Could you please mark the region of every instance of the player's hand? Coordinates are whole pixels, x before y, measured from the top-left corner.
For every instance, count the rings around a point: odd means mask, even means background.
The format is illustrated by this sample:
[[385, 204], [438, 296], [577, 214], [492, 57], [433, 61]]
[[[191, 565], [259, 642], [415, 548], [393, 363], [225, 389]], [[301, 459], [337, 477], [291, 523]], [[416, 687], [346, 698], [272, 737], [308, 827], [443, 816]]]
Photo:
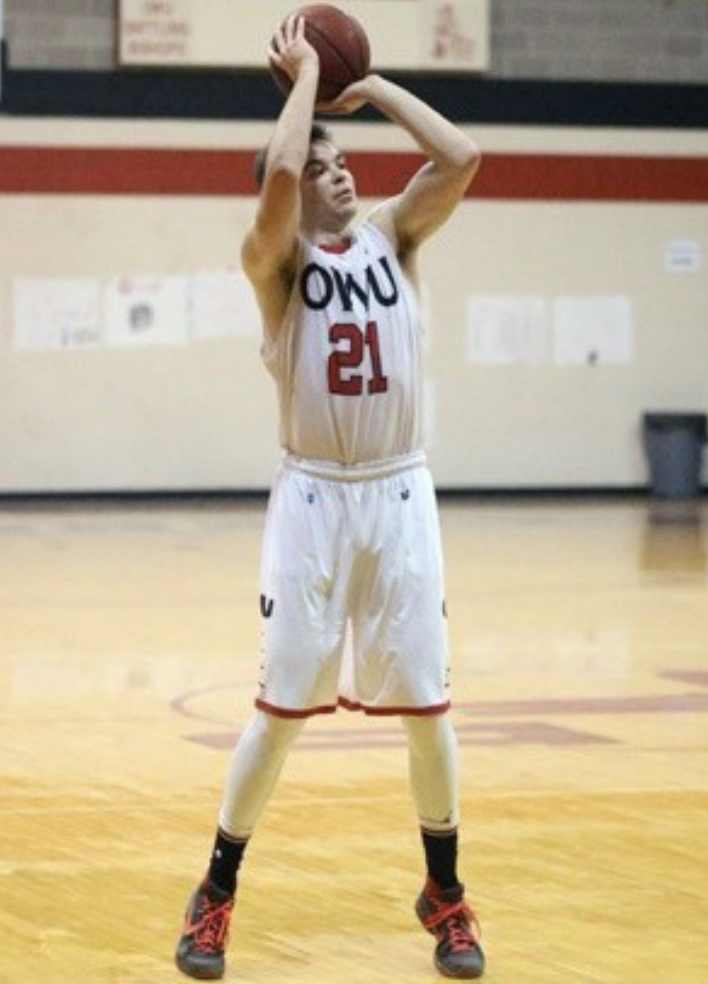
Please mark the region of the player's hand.
[[370, 80], [374, 76], [366, 76], [365, 78], [349, 85], [335, 100], [325, 103], [318, 103], [316, 107], [318, 112], [335, 115], [346, 115], [356, 111], [369, 102], [369, 92]]
[[287, 74], [294, 82], [305, 65], [309, 64], [319, 67], [319, 57], [313, 46], [305, 38], [305, 22], [303, 17], [292, 14], [277, 26], [268, 48], [268, 61]]

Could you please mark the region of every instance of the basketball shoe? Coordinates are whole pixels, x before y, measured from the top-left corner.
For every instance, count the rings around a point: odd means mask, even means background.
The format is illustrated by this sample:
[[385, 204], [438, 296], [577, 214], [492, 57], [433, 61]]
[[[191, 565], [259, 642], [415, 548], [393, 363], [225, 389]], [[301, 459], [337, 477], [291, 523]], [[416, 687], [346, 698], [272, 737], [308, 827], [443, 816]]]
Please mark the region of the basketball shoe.
[[485, 959], [480, 943], [481, 932], [476, 917], [464, 900], [464, 886], [460, 885], [447, 889], [442, 889], [429, 877], [416, 903], [416, 913], [423, 927], [437, 939], [434, 961], [439, 972], [447, 977], [465, 979], [481, 977], [484, 973]]
[[223, 977], [225, 970], [225, 949], [228, 939], [230, 920], [235, 897], [222, 890], [205, 878], [188, 903], [183, 931], [175, 955], [176, 965], [185, 974], [198, 980], [215, 980]]

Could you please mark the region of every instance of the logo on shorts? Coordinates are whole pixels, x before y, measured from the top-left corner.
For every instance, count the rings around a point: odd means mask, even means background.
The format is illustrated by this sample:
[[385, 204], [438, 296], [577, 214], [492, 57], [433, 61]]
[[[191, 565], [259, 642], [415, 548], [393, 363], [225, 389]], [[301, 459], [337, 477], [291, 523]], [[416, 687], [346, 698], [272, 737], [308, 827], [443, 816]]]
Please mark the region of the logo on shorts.
[[274, 609], [274, 600], [261, 593], [260, 598], [260, 611], [263, 618], [267, 619], [271, 617]]

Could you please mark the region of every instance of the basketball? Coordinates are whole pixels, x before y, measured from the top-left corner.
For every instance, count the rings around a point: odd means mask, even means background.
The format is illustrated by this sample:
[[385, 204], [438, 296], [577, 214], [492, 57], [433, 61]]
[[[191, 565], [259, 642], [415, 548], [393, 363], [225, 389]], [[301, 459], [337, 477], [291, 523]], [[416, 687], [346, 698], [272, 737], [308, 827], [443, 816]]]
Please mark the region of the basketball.
[[[305, 38], [317, 51], [320, 62], [320, 75], [316, 101], [326, 103], [335, 100], [346, 87], [362, 78], [368, 73], [370, 65], [370, 46], [366, 32], [357, 20], [335, 6], [325, 3], [317, 3], [298, 8], [294, 13], [305, 18]], [[288, 93], [292, 87], [292, 81], [287, 74], [271, 63], [270, 68], [276, 82], [283, 92]]]

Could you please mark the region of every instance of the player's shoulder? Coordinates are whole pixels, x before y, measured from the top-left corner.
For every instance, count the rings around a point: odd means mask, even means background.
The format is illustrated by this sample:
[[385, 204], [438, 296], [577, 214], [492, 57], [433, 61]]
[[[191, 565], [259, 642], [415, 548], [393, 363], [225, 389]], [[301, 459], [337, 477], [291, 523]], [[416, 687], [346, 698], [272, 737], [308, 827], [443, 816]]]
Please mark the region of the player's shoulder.
[[360, 235], [370, 238], [380, 243], [389, 245], [395, 252], [397, 248], [397, 241], [395, 224], [392, 211], [386, 202], [375, 207], [365, 218], [359, 228]]
[[397, 198], [391, 198], [375, 207], [367, 217], [365, 224], [377, 238], [380, 245], [387, 247], [396, 258], [398, 263], [408, 278], [415, 286], [417, 282], [416, 262], [417, 252], [416, 248], [409, 248], [401, 241], [396, 224], [396, 210]]

